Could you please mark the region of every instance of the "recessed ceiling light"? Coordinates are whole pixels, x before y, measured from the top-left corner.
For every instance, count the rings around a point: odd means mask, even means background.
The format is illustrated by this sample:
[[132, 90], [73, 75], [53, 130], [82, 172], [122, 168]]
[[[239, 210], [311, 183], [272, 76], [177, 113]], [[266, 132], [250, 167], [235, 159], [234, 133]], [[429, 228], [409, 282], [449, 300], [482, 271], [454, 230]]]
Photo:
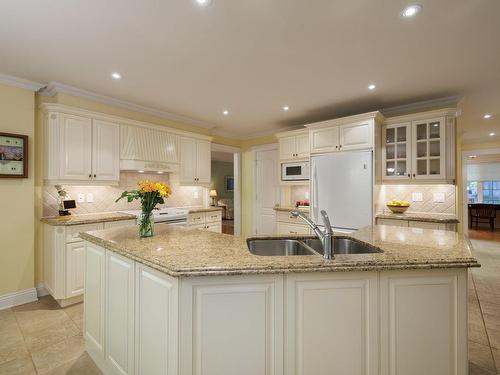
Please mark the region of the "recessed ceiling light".
[[485, 119], [489, 119], [493, 116], [490, 114], [486, 114], [482, 117]]
[[195, 0], [196, 3], [201, 6], [206, 6], [210, 4], [211, 2], [211, 0]]
[[368, 87], [369, 90], [374, 90], [376, 87], [376, 85], [374, 84], [370, 84]]
[[495, 134], [496, 133], [493, 132], [489, 133], [489, 136], [495, 136]]
[[284, 106], [283, 109], [284, 111], [288, 111], [289, 109], [289, 107], [288, 106]]
[[405, 8], [402, 13], [402, 16], [406, 18], [410, 18], [414, 16], [422, 10], [422, 6], [420, 5], [418, 5], [414, 4], [416, 5], [411, 5]]
[[228, 110], [224, 110], [223, 113], [223, 114], [227, 116], [229, 113], [229, 111]]
[[111, 75], [113, 79], [117, 79], [115, 80], [121, 79], [121, 74], [117, 72], [113, 72]]

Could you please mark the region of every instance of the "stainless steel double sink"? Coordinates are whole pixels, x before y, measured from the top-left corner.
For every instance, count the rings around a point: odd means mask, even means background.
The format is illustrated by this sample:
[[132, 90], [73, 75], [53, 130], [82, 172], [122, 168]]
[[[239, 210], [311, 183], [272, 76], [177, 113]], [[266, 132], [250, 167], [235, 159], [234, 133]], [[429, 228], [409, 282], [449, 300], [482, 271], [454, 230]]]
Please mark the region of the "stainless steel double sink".
[[[255, 255], [264, 256], [283, 256], [306, 255], [323, 255], [322, 245], [319, 239], [315, 238], [305, 238], [301, 239], [291, 238], [248, 238], [247, 243], [250, 252]], [[378, 253], [383, 251], [376, 247], [348, 237], [333, 237], [333, 243], [334, 255], [343, 254], [357, 254]]]

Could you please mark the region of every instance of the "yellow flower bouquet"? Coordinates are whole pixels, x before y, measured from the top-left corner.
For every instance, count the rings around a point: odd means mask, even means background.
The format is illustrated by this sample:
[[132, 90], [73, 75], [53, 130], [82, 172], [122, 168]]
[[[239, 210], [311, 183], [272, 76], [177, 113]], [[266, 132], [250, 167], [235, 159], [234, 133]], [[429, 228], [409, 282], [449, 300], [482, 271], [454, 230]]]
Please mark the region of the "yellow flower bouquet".
[[129, 203], [134, 200], [139, 199], [141, 203], [142, 212], [139, 225], [139, 232], [141, 237], [148, 237], [153, 236], [153, 227], [152, 212], [155, 208], [157, 204], [164, 204], [164, 198], [169, 197], [172, 193], [170, 188], [166, 183], [146, 180], [138, 182], [138, 189], [129, 191], [124, 191], [116, 201], [117, 202], [125, 197]]

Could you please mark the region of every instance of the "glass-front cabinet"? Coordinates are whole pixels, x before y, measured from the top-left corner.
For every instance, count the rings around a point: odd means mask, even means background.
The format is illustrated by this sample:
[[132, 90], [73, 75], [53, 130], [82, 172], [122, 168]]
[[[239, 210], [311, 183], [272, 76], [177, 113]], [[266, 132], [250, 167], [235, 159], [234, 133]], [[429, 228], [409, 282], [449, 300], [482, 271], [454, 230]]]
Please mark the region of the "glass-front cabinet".
[[445, 111], [441, 116], [432, 116], [426, 117], [421, 114], [401, 116], [387, 119], [382, 132], [382, 180], [388, 181], [395, 180], [437, 180], [447, 183], [454, 183], [455, 175], [455, 116]]
[[411, 177], [411, 122], [398, 124], [388, 125], [384, 128], [384, 133], [383, 140], [384, 144], [383, 151], [383, 165], [384, 179], [407, 179]]

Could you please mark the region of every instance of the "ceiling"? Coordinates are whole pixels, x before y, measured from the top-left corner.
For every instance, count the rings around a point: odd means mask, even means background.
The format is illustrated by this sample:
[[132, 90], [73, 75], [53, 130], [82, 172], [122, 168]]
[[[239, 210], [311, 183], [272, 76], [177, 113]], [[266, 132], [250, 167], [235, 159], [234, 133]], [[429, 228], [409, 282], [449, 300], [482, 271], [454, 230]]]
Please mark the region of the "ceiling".
[[[55, 81], [115, 98], [194, 119], [215, 126], [214, 133], [247, 138], [310, 122], [451, 95], [464, 95], [462, 110], [463, 138], [468, 142], [492, 140], [488, 133], [497, 129], [495, 138], [500, 141], [500, 0], [418, 0], [424, 10], [414, 18], [406, 19], [399, 15], [408, 0], [313, 0], [214, 0], [208, 7], [201, 7], [192, 0], [142, 1], [125, 0], [87, 1], [65, 0], [3, 0], [0, 15], [0, 72], [40, 82]], [[111, 72], [121, 72], [122, 80], [112, 80]], [[494, 115], [490, 120], [481, 119], [484, 112]], [[371, 82], [378, 86], [373, 92], [366, 88]], [[285, 105], [291, 108], [286, 112], [282, 110]]]

